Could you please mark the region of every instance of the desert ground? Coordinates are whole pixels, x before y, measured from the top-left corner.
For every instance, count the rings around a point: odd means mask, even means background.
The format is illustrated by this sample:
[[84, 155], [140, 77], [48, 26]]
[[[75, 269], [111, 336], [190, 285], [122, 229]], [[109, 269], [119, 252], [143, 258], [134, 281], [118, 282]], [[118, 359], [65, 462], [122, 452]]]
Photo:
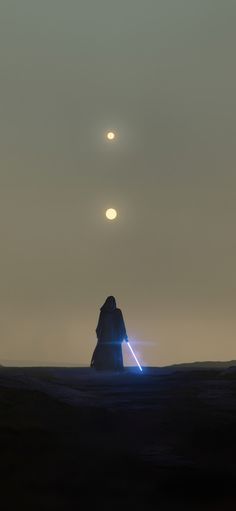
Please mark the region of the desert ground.
[[53, 510], [88, 509], [94, 506], [105, 509], [167, 509], [210, 510], [236, 510], [236, 361], [221, 363], [201, 363], [155, 368], [144, 368], [143, 374], [136, 368], [127, 368], [123, 373], [97, 372], [91, 368], [71, 367], [0, 367], [1, 497], [4, 511], [8, 509]]

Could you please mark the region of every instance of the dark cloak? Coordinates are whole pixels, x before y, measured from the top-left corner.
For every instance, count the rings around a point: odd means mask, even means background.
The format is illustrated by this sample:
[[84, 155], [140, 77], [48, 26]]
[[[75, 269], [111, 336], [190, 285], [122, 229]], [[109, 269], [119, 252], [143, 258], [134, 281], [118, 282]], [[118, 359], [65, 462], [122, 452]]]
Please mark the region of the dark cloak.
[[116, 307], [116, 303], [114, 297], [109, 297], [101, 308], [98, 323], [96, 330], [97, 338], [97, 344], [94, 351], [91, 362], [91, 366], [99, 370], [123, 370], [122, 341], [124, 340], [128, 340], [123, 316], [121, 310]]

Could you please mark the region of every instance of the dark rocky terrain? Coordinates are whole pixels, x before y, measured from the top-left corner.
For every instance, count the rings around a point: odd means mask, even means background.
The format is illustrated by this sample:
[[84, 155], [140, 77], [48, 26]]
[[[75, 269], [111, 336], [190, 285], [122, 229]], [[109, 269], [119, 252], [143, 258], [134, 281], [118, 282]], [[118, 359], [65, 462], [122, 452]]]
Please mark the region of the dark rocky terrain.
[[135, 369], [127, 369], [123, 374], [99, 373], [87, 368], [0, 368], [1, 501], [4, 509], [16, 509], [21, 505], [23, 509], [42, 510], [88, 509], [91, 505], [105, 509], [132, 508], [158, 509], [219, 510], [236, 510], [236, 363], [221, 363], [191, 364], [166, 368], [146, 368], [142, 374]]

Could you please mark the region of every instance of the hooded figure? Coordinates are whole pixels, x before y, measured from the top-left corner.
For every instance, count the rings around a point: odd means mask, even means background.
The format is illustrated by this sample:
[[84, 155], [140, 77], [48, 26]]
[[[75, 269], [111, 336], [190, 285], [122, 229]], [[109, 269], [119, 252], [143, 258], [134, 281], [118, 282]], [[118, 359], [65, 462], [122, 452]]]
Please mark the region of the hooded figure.
[[128, 338], [122, 313], [120, 309], [116, 308], [116, 302], [114, 296], [109, 296], [101, 308], [98, 323], [96, 330], [97, 338], [97, 344], [94, 351], [91, 362], [91, 367], [100, 370], [121, 370], [124, 368], [123, 363], [122, 350], [121, 346], [124, 339], [128, 342]]

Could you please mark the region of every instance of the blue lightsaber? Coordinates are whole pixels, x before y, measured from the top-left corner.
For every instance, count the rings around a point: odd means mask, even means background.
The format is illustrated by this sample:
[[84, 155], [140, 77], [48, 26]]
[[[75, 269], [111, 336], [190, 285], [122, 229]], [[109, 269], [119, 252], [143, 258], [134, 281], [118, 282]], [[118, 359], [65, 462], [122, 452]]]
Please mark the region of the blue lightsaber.
[[129, 342], [127, 342], [127, 344], [137, 364], [141, 372], [142, 372], [142, 368], [132, 348]]

